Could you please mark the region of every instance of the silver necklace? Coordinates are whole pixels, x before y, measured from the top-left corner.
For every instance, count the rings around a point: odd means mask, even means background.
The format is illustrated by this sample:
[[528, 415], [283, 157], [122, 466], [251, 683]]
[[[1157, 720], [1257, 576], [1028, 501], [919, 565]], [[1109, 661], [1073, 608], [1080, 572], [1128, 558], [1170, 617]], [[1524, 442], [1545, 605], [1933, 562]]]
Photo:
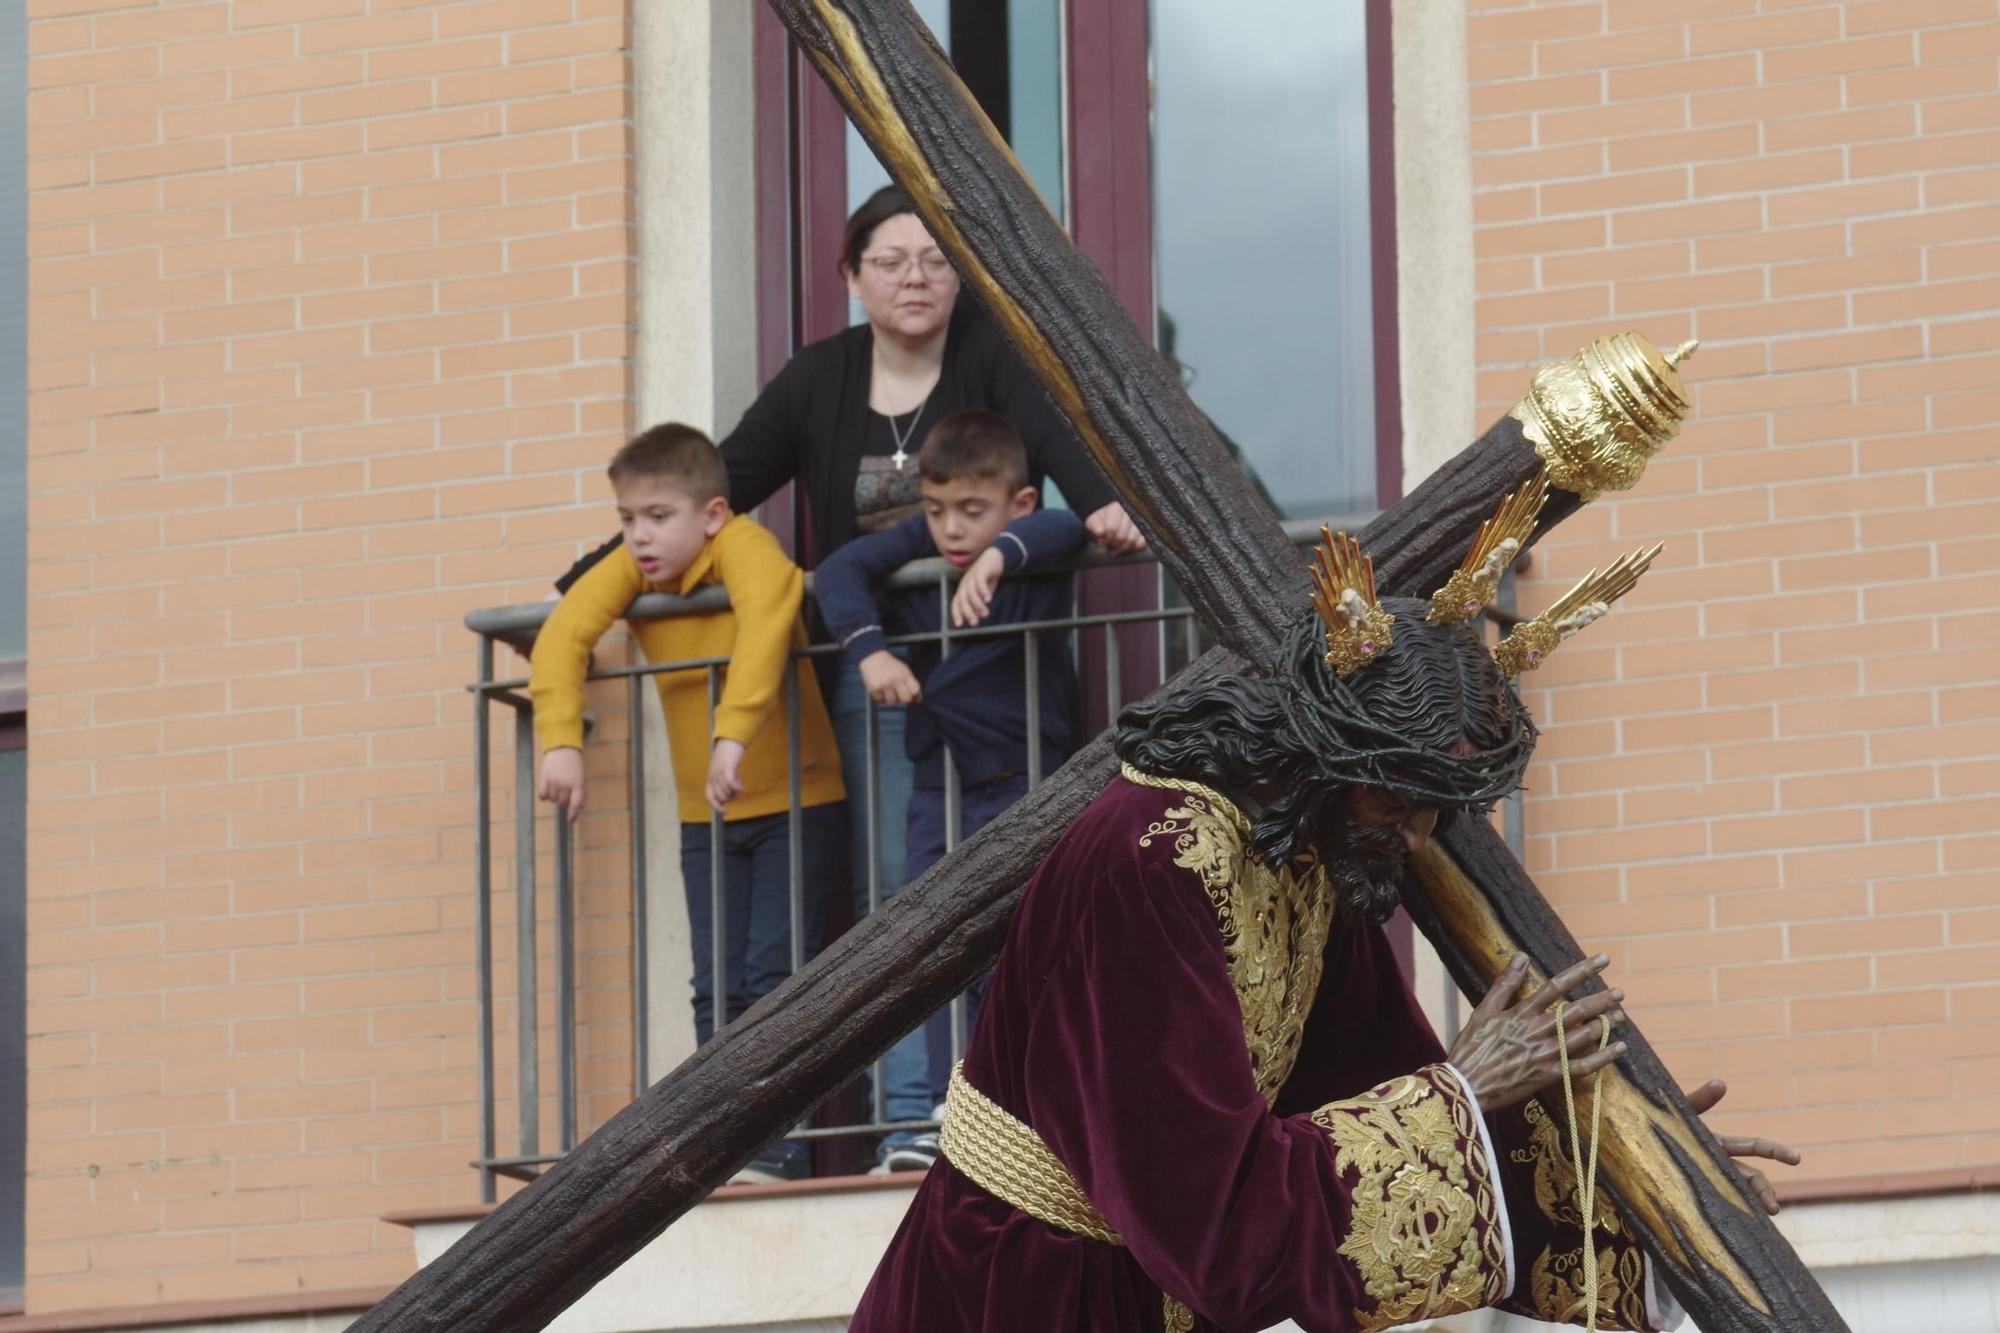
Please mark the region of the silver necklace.
[[911, 415], [907, 428], [899, 428], [896, 417], [885, 413], [896, 449], [891, 456], [892, 465], [900, 472], [907, 463], [909, 456], [906, 450], [906, 445], [914, 436], [917, 423], [928, 401], [928, 393]]

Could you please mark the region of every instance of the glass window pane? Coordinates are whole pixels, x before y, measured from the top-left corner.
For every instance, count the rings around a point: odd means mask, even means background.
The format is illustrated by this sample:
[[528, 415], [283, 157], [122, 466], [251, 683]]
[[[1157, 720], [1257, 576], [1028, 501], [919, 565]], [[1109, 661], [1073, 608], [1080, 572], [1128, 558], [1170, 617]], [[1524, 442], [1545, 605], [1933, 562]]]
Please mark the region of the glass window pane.
[[[851, 121], [847, 126], [846, 163], [848, 208], [850, 212], [878, 189], [890, 183], [888, 174]], [[950, 53], [950, 0], [914, 0], [914, 7], [941, 47]], [[863, 317], [858, 302], [850, 302], [850, 322], [859, 323]], [[807, 263], [831, 262], [833, 257], [807, 256]]]
[[1312, 517], [1375, 508], [1376, 480], [1365, 6], [1299, 0], [1154, 0], [1152, 8], [1156, 286], [1160, 345], [1182, 365], [1192, 396], [1242, 454], [1249, 472], [1283, 517]]
[[[996, 56], [1006, 84], [1005, 105], [988, 107], [1035, 187], [1058, 219], [1065, 219], [1062, 0], [915, 0], [915, 10], [954, 61], [994, 59], [992, 52], [955, 51], [951, 40], [954, 12], [959, 6], [1003, 7], [1007, 50]], [[847, 125], [847, 197], [850, 212], [890, 179], [857, 129]], [[850, 302], [850, 323], [863, 319], [858, 302]], [[983, 78], [975, 81], [985, 87], [991, 80]]]
[[1065, 220], [1062, 0], [1008, 0], [1010, 143], [1027, 174], [1056, 218]]

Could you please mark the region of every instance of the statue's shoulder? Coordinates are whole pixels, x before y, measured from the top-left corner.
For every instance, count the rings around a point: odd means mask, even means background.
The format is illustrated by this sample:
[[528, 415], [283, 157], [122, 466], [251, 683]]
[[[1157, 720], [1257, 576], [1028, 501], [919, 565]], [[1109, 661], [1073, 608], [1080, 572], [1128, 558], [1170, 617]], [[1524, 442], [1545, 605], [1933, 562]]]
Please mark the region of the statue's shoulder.
[[1101, 798], [1108, 822], [1122, 832], [1129, 856], [1148, 870], [1192, 872], [1208, 888], [1233, 878], [1249, 840], [1251, 826], [1234, 804], [1220, 792], [1193, 780], [1150, 774], [1126, 764]]

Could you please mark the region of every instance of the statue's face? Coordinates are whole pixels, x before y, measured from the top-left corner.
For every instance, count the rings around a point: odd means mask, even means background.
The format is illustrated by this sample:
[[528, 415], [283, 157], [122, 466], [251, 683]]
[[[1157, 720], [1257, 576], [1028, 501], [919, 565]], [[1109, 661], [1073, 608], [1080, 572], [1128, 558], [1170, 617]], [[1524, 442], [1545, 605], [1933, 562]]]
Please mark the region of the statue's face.
[[1409, 857], [1425, 845], [1437, 825], [1440, 813], [1436, 807], [1410, 805], [1387, 791], [1350, 786], [1344, 804], [1345, 821], [1336, 835], [1321, 843], [1321, 858], [1346, 910], [1372, 922], [1385, 920], [1400, 902], [1400, 890]]
[[[1413, 855], [1425, 846], [1439, 821], [1440, 812], [1436, 807], [1412, 805], [1392, 793], [1371, 788], [1350, 788], [1347, 806], [1349, 818], [1357, 827], [1391, 831], [1406, 854]], [[1387, 843], [1387, 837], [1377, 840]]]

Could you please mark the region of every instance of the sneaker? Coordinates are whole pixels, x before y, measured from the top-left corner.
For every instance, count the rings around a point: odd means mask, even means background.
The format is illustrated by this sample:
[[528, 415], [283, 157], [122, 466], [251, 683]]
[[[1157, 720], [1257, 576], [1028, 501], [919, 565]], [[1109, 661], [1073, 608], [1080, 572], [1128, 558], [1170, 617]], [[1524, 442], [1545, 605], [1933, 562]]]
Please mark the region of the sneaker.
[[883, 1157], [879, 1170], [883, 1174], [898, 1172], [927, 1171], [940, 1158], [939, 1136], [934, 1132], [924, 1132], [906, 1142], [889, 1147]]
[[727, 1184], [776, 1184], [804, 1179], [808, 1176], [809, 1152], [804, 1144], [782, 1140], [767, 1147], [755, 1158], [730, 1177]]

